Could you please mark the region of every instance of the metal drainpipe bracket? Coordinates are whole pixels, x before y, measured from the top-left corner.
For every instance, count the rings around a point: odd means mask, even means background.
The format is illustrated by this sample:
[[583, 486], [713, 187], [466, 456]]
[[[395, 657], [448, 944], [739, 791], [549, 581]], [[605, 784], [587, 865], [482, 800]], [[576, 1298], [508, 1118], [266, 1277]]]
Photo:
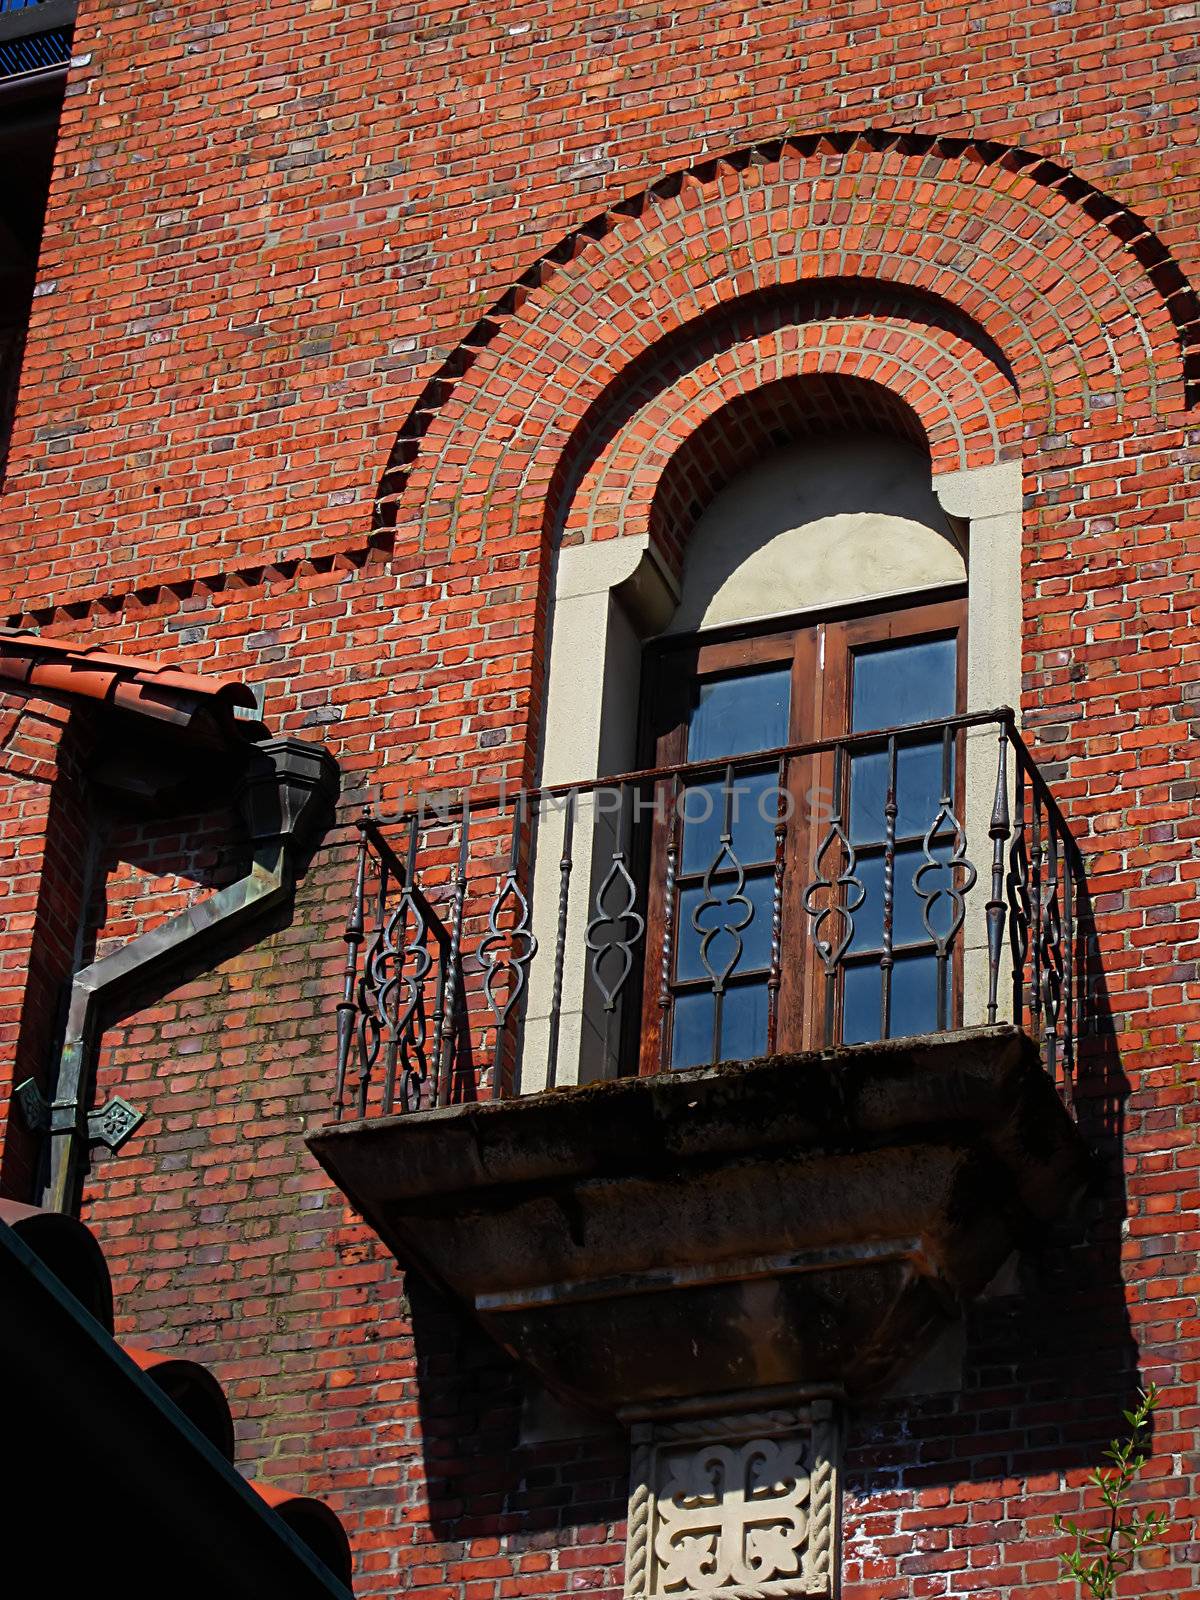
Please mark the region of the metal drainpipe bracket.
[[32, 1133], [43, 1133], [49, 1130], [51, 1119], [51, 1107], [34, 1079], [28, 1078], [14, 1088], [14, 1097], [26, 1128]]
[[87, 1136], [89, 1144], [102, 1144], [114, 1153], [131, 1136], [145, 1119], [144, 1114], [120, 1096], [113, 1096], [105, 1105], [89, 1113], [87, 1120]]
[[[145, 1114], [118, 1095], [87, 1115], [87, 1138], [89, 1145], [103, 1145], [115, 1153], [145, 1120]], [[26, 1127], [32, 1132], [43, 1133], [50, 1130], [53, 1106], [45, 1097], [34, 1079], [28, 1078], [15, 1088], [14, 1096]]]

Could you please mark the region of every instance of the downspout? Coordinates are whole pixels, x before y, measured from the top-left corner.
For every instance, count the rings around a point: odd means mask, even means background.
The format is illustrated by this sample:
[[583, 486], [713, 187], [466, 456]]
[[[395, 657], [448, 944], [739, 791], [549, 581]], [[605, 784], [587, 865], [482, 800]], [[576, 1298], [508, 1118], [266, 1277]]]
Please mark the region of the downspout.
[[321, 745], [281, 737], [254, 746], [237, 798], [253, 849], [250, 873], [198, 904], [79, 971], [73, 978], [67, 1020], [50, 1103], [46, 1102], [31, 1079], [18, 1087], [17, 1096], [28, 1121], [49, 1135], [49, 1174], [39, 1203], [48, 1210], [69, 1213], [77, 1209], [88, 1144], [105, 1143], [114, 1149], [142, 1121], [142, 1116], [118, 1096], [89, 1116], [87, 1108], [103, 1012], [154, 975], [192, 960], [288, 898], [294, 888], [297, 855], [330, 809], [337, 787], [337, 765]]

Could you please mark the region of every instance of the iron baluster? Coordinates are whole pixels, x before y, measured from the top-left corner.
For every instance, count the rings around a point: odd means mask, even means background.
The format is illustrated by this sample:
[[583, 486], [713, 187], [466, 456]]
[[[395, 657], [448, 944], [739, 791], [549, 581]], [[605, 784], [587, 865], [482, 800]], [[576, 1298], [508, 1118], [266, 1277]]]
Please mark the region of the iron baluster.
[[[953, 737], [950, 726], [943, 729], [942, 756], [942, 793], [938, 813], [925, 836], [923, 847], [924, 859], [913, 875], [913, 891], [922, 901], [922, 920], [926, 931], [935, 946], [937, 966], [937, 989], [936, 1012], [938, 1032], [948, 1027], [947, 1002], [947, 979], [953, 943], [965, 919], [965, 898], [977, 880], [977, 871], [967, 856], [965, 832], [955, 813], [953, 803]], [[950, 920], [944, 932], [939, 933], [931, 919], [934, 908], [943, 897], [950, 903]], [[938, 860], [933, 849], [943, 837], [943, 824], [949, 828], [950, 854], [946, 861]], [[931, 874], [945, 874], [945, 886], [937, 885], [931, 891], [922, 888], [922, 879]], [[958, 873], [962, 874], [961, 881], [955, 881]]]
[[1043, 1031], [1043, 995], [1041, 977], [1041, 944], [1043, 887], [1042, 882], [1043, 850], [1041, 835], [1043, 820], [1042, 807], [1037, 785], [1036, 773], [1030, 772], [1032, 836], [1030, 855], [1030, 885], [1032, 901], [1032, 911], [1028, 937], [1030, 957], [1030, 974], [1029, 991], [1032, 1031], [1040, 1041]]
[[[420, 1105], [428, 1075], [428, 1060], [426, 1051], [427, 1025], [425, 1010], [426, 979], [433, 963], [426, 944], [429, 931], [424, 899], [417, 887], [418, 820], [415, 814], [410, 820], [405, 869], [400, 926], [405, 942], [398, 958], [396, 983], [404, 983], [404, 1006], [396, 1021], [396, 1037], [390, 1046], [389, 1067], [385, 1091], [385, 1112], [391, 1110], [397, 1054], [400, 1068], [400, 1095], [403, 1110], [408, 1111]], [[410, 914], [412, 919], [411, 935], [407, 932]]]
[[359, 1071], [357, 1093], [359, 1116], [365, 1118], [371, 1080], [382, 1042], [386, 1019], [380, 1008], [381, 970], [379, 960], [385, 934], [388, 870], [387, 862], [377, 856], [378, 887], [373, 925], [375, 932], [367, 951], [358, 984], [358, 1013]]
[[435, 993], [431, 1019], [433, 1026], [432, 1071], [429, 1089], [430, 1105], [438, 1105], [438, 1084], [444, 1044], [446, 1011], [445, 1005], [448, 976], [448, 959], [449, 941], [439, 920], [435, 926], [439, 947]]
[[1004, 892], [1006, 846], [1010, 831], [1010, 822], [1007, 769], [1008, 727], [1002, 724], [999, 739], [996, 786], [989, 826], [989, 837], [992, 842], [991, 894], [985, 908], [989, 964], [987, 1015], [989, 1027], [997, 1022], [1000, 965], [1003, 951], [1006, 907]]
[[355, 1034], [356, 1005], [355, 996], [357, 986], [359, 949], [364, 937], [364, 900], [368, 845], [366, 818], [368, 813], [358, 822], [359, 836], [352, 893], [344, 935], [347, 950], [344, 969], [342, 997], [337, 1006], [337, 1051], [335, 1097], [335, 1108], [339, 1121], [343, 1113], [347, 1072], [350, 1053]]
[[1059, 907], [1058, 873], [1059, 869], [1058, 836], [1047, 806], [1045, 810], [1046, 846], [1044, 858], [1045, 874], [1039, 932], [1042, 1002], [1048, 1071], [1052, 1080], [1058, 1082], [1059, 1023], [1062, 991], [1062, 928]]
[[[710, 979], [714, 998], [713, 1044], [712, 1062], [719, 1060], [725, 986], [741, 958], [744, 946], [741, 934], [754, 918], [754, 906], [743, 892], [745, 885], [744, 870], [733, 848], [732, 827], [733, 788], [733, 766], [726, 766], [722, 789], [722, 829], [716, 851], [706, 870], [703, 881], [703, 897], [691, 914], [691, 925], [701, 937], [699, 954], [701, 962]], [[710, 959], [713, 941], [726, 934], [730, 941], [729, 959], [718, 969]], [[715, 925], [707, 926], [702, 919], [707, 911], [723, 909], [725, 913]], [[720, 875], [722, 893], [714, 893], [715, 879]]]
[[894, 934], [896, 824], [898, 813], [897, 784], [897, 746], [894, 733], [887, 740], [887, 780], [884, 811], [885, 835], [883, 860], [882, 950], [880, 958], [881, 996], [880, 1038], [887, 1039], [890, 1035], [892, 978], [894, 965]]
[[403, 941], [406, 925], [406, 898], [403, 888], [395, 909], [385, 919], [382, 938], [377, 944], [374, 958], [374, 967], [379, 981], [376, 997], [376, 1005], [386, 1043], [384, 1055], [385, 1065], [381, 1097], [381, 1110], [383, 1115], [390, 1115], [394, 1100], [395, 1080], [400, 1044], [400, 1028], [392, 1010], [395, 995], [401, 982], [404, 959]]
[[767, 985], [768, 993], [768, 1053], [772, 1053], [777, 1049], [779, 1000], [782, 970], [782, 934], [783, 890], [788, 819], [788, 761], [785, 757], [780, 759], [777, 770], [777, 806], [774, 836], [770, 953], [770, 966]]
[[573, 867], [573, 836], [576, 801], [576, 791], [568, 793], [565, 809], [562, 846], [559, 867], [559, 888], [554, 961], [547, 1058], [547, 1088], [556, 1086], [561, 1014], [561, 1006], [566, 952], [570, 881]]
[[[509, 865], [488, 912], [488, 932], [479, 944], [478, 959], [484, 974], [484, 993], [495, 1019], [495, 1036], [492, 1070], [492, 1099], [502, 1098], [503, 1052], [508, 1017], [524, 992], [528, 966], [537, 950], [538, 942], [530, 927], [530, 910], [528, 898], [519, 885], [520, 852], [526, 804], [525, 795], [521, 791], [514, 802]], [[504, 990], [503, 1001], [498, 993], [502, 982]]]
[[[397, 861], [393, 869], [401, 893], [395, 909], [384, 921], [382, 935], [373, 948], [373, 968], [377, 981], [376, 1006], [386, 1038], [385, 1067], [381, 1101], [382, 1114], [389, 1115], [394, 1105], [396, 1071], [401, 1049], [402, 1029], [408, 1023], [407, 1006], [403, 1025], [399, 1016], [393, 1017], [392, 1006], [404, 974], [408, 951], [406, 946], [412, 862], [403, 869]], [[395, 861], [389, 849], [386, 858], [380, 851], [385, 870], [389, 860]], [[414, 820], [410, 824], [410, 858], [412, 829]]]
[[[624, 841], [628, 788], [623, 783], [620, 787], [613, 848], [609, 868], [594, 897], [595, 915], [587, 925], [585, 942], [592, 955], [590, 964], [593, 978], [602, 995], [605, 1013], [613, 1013], [622, 989], [633, 967], [633, 949], [644, 933], [645, 920], [636, 909], [637, 888], [628, 869]], [[619, 961], [614, 982], [608, 982], [604, 975], [605, 959], [615, 954]]]
[[1076, 1067], [1076, 1030], [1077, 1026], [1074, 949], [1075, 929], [1074, 900], [1076, 883], [1070, 838], [1063, 838], [1063, 886], [1064, 896], [1063, 957], [1064, 1029], [1062, 1039], [1062, 1090], [1067, 1106], [1073, 1110]]
[[[811, 936], [825, 975], [825, 1045], [833, 1044], [836, 1006], [836, 983], [839, 966], [854, 937], [854, 913], [861, 907], [866, 895], [865, 887], [855, 873], [858, 857], [842, 824], [845, 748], [841, 742], [835, 746], [833, 802], [829, 828], [816, 853], [813, 867], [814, 877], [805, 890], [803, 898], [805, 910], [809, 914]], [[822, 938], [821, 931], [829, 917], [837, 918], [841, 928], [840, 938]], [[826, 855], [835, 848], [838, 852], [839, 871], [832, 877], [825, 870]], [[819, 908], [816, 901], [823, 890], [829, 893], [829, 903]]]
[[1009, 930], [1013, 964], [1013, 1021], [1018, 1026], [1024, 1026], [1025, 1010], [1025, 966], [1028, 950], [1030, 915], [1030, 904], [1028, 888], [1028, 853], [1026, 839], [1026, 794], [1027, 774], [1024, 760], [1019, 750], [1015, 778], [1015, 804], [1013, 824], [1013, 838], [1009, 853], [1009, 868], [1007, 880], [1007, 894], [1009, 909]]
[[661, 1070], [669, 1065], [673, 1031], [672, 984], [679, 898], [677, 882], [679, 850], [680, 781], [677, 775], [670, 779], [670, 803], [665, 865], [664, 904], [664, 929], [660, 959], [659, 1005], [660, 1011], [659, 1053]]
[[437, 1064], [433, 1095], [434, 1104], [448, 1104], [453, 1096], [455, 1056], [458, 1036], [457, 1013], [461, 983], [461, 953], [463, 920], [468, 878], [470, 816], [470, 799], [464, 797], [461, 816], [459, 857], [453, 891], [450, 942], [447, 957], [447, 974], [445, 988], [442, 1057]]

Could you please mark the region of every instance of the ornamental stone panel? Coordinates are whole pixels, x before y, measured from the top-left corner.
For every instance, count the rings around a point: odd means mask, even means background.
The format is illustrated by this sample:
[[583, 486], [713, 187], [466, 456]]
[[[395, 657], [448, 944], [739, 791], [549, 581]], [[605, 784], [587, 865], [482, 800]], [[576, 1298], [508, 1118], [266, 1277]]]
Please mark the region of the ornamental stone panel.
[[786, 1600], [792, 1596], [834, 1596], [838, 1585], [838, 1430], [833, 1401], [822, 1399], [794, 1408], [634, 1425], [625, 1591], [628, 1600], [681, 1600], [718, 1595], [723, 1600]]

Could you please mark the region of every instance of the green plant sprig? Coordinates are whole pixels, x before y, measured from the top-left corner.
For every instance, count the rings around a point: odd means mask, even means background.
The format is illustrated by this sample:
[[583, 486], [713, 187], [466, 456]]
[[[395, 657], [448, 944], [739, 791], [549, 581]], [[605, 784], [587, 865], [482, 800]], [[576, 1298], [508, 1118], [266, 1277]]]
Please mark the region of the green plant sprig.
[[1138, 1512], [1131, 1505], [1132, 1490], [1149, 1457], [1150, 1419], [1160, 1403], [1160, 1392], [1152, 1382], [1141, 1393], [1136, 1409], [1122, 1413], [1130, 1429], [1127, 1439], [1114, 1439], [1103, 1453], [1110, 1466], [1093, 1469], [1086, 1482], [1098, 1492], [1109, 1514], [1106, 1526], [1094, 1531], [1056, 1514], [1054, 1521], [1055, 1529], [1075, 1539], [1076, 1549], [1060, 1556], [1063, 1567], [1077, 1581], [1081, 1592], [1097, 1600], [1112, 1600], [1119, 1580], [1132, 1566], [1138, 1552], [1161, 1541], [1169, 1521], [1165, 1511]]

